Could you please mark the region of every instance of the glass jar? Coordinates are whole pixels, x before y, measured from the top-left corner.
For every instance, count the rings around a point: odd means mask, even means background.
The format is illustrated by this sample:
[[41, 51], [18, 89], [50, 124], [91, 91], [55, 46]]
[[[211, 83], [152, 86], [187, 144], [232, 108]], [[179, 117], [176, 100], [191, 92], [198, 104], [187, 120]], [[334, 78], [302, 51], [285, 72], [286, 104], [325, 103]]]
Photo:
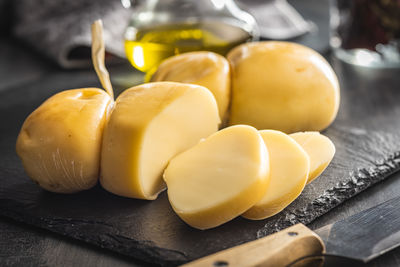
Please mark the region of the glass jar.
[[134, 4], [131, 19], [125, 34], [125, 49], [127, 57], [135, 68], [150, 75], [154, 72], [163, 59], [181, 53], [200, 50], [212, 51], [224, 55], [232, 48], [241, 43], [259, 38], [258, 28], [254, 18], [248, 13], [240, 9], [233, 0], [139, 0]]
[[331, 0], [330, 11], [331, 36], [330, 43], [335, 55], [340, 59], [348, 63], [366, 67], [379, 68], [400, 68], [400, 2], [397, 0]]

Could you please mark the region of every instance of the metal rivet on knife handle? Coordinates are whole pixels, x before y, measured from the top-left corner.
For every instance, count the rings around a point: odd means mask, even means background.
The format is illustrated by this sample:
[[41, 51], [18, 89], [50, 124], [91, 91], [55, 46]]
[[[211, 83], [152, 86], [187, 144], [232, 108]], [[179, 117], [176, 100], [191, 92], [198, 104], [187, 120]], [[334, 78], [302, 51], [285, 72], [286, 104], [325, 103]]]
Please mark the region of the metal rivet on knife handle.
[[[320, 237], [302, 224], [297, 224], [284, 230], [257, 240], [250, 242], [225, 250], [216, 253], [189, 263], [184, 265], [184, 267], [225, 266], [231, 267], [236, 266], [246, 267], [251, 266], [259, 266], [267, 264], [266, 266], [285, 266], [299, 258], [311, 255], [322, 255], [325, 251], [325, 247]], [[217, 263], [223, 263], [227, 265], [217, 265]]]

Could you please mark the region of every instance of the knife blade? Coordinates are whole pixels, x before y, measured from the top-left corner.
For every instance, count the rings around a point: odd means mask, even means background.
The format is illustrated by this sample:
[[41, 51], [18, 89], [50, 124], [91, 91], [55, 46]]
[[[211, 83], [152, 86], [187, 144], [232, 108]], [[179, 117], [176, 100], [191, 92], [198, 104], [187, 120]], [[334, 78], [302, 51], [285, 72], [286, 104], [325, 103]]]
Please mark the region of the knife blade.
[[185, 267], [210, 266], [278, 266], [286, 266], [301, 258], [305, 258], [315, 255], [331, 255], [348, 258], [362, 262], [367, 262], [400, 245], [400, 196], [391, 199], [378, 205], [346, 218], [313, 231], [302, 224], [297, 224], [286, 229], [268, 236], [234, 247], [227, 249], [183, 265]]

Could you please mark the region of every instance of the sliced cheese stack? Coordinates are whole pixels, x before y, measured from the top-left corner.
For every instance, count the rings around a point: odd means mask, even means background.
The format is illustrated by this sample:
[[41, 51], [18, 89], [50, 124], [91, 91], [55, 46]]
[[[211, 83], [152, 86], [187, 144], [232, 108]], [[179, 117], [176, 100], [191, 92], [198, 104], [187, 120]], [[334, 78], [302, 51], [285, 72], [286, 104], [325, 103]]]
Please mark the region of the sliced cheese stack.
[[61, 193], [71, 193], [92, 188], [97, 182], [99, 173], [100, 153], [103, 129], [107, 118], [107, 114], [112, 102], [111, 97], [101, 89], [88, 88], [63, 91], [51, 97], [47, 100], [33, 112], [29, 116], [25, 121], [18, 137], [16, 147], [17, 153], [21, 159], [25, 170], [29, 177], [36, 182], [43, 188], [49, 191]]
[[212, 52], [200, 51], [196, 52], [185, 53], [168, 58], [159, 66], [157, 72], [152, 76], [152, 81], [170, 81], [187, 83], [200, 85], [209, 89], [213, 94], [217, 102], [221, 120], [227, 120], [227, 112], [230, 99], [230, 69], [228, 61], [222, 56]]
[[117, 98], [115, 107], [104, 132], [101, 162], [101, 173], [100, 182], [105, 189], [113, 193], [121, 196], [144, 199], [155, 199], [160, 191], [166, 187], [162, 179], [162, 174], [169, 160], [174, 156], [198, 143], [200, 139], [204, 138], [217, 131], [219, 123], [218, 108], [214, 98], [210, 91], [201, 86], [169, 82], [160, 82], [158, 83], [150, 83], [134, 87], [125, 91]]
[[296, 141], [287, 135], [281, 132], [273, 130], [262, 130], [260, 133], [269, 151], [270, 165], [270, 184], [262, 199], [251, 208], [243, 214], [244, 217], [257, 220], [266, 218], [274, 215], [281, 211], [299, 196], [306, 184], [309, 172], [310, 164], [308, 155]]
[[168, 198], [174, 210], [187, 224], [199, 229], [206, 229], [218, 226], [232, 219], [241, 214], [259, 201], [266, 191], [269, 179], [269, 162], [267, 149], [260, 135], [254, 127], [239, 125], [226, 128], [214, 134], [190, 149], [180, 154], [171, 160], [164, 174], [164, 179], [168, 186]]
[[300, 144], [309, 156], [310, 160], [310, 172], [307, 183], [309, 183], [319, 176], [326, 168], [329, 164], [333, 158], [335, 153], [335, 147], [332, 141], [327, 137], [323, 135], [318, 132], [299, 132], [290, 135], [296, 142]]

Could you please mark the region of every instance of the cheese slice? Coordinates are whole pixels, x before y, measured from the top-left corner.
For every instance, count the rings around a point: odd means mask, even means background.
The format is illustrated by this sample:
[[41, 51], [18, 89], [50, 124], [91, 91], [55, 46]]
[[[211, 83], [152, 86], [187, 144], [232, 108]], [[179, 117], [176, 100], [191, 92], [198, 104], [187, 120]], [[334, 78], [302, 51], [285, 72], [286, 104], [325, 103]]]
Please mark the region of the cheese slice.
[[251, 208], [243, 214], [244, 217], [255, 220], [268, 218], [276, 214], [282, 210], [298, 197], [302, 191], [307, 181], [310, 167], [310, 163], [308, 155], [299, 144], [287, 135], [281, 132], [273, 130], [262, 130], [260, 133], [269, 151], [270, 165], [271, 172], [270, 175], [270, 184], [262, 199]]
[[145, 84], [125, 90], [117, 99], [115, 107], [105, 128], [103, 142], [101, 164], [101, 173], [100, 182], [105, 189], [117, 195], [134, 198], [147, 199], [155, 199], [160, 192], [165, 189], [165, 184], [162, 179], [162, 174], [169, 160], [174, 156], [198, 143], [200, 139], [204, 138], [217, 131], [220, 122], [216, 102], [212, 94], [205, 88], [200, 86], [180, 83], [166, 82], [159, 82]]
[[323, 135], [318, 132], [299, 132], [290, 135], [296, 142], [300, 144], [309, 156], [310, 160], [310, 172], [307, 183], [309, 183], [319, 176], [326, 168], [329, 164], [333, 158], [335, 153], [335, 147], [332, 141], [327, 137]]
[[259, 201], [266, 191], [269, 179], [269, 162], [267, 149], [260, 135], [254, 127], [239, 125], [226, 128], [214, 134], [190, 149], [180, 154], [172, 159], [164, 173], [164, 178], [168, 186], [168, 198], [174, 210], [180, 218], [193, 227], [200, 229], [213, 228], [230, 220], [241, 214]]
[[162, 62], [153, 76], [151, 81], [170, 81], [187, 83], [200, 85], [209, 89], [213, 94], [217, 102], [221, 120], [224, 121], [227, 119], [227, 112], [230, 99], [230, 69], [228, 61], [222, 56], [212, 52], [200, 51], [185, 53], [174, 56], [167, 59]]
[[16, 149], [28, 176], [46, 190], [61, 193], [71, 193], [91, 188], [97, 183], [99, 174], [100, 154], [103, 130], [106, 122], [108, 111], [111, 107], [113, 102], [110, 96], [101, 89], [89, 88], [83, 89], [66, 90], [51, 97], [28, 116], [23, 125], [17, 140]]

